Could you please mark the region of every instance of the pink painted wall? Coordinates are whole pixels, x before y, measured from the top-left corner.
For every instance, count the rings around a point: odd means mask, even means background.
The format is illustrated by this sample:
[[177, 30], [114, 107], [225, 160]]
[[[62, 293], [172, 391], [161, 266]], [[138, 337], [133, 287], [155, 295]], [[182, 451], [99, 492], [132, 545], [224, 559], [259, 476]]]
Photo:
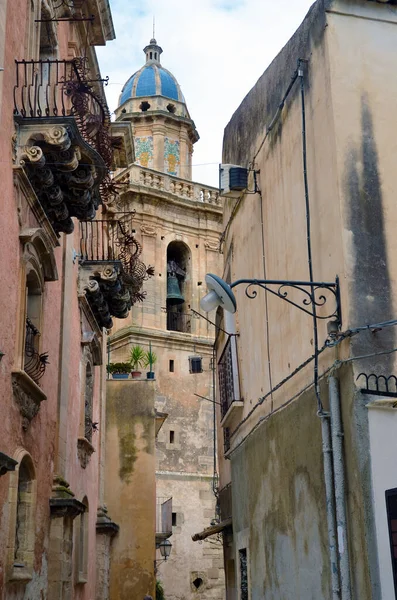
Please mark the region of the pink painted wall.
[[[49, 353], [49, 363], [40, 384], [47, 397], [27, 431], [23, 432], [21, 415], [13, 398], [11, 373], [16, 364], [18, 323], [24, 328], [24, 317], [21, 313], [21, 301], [25, 293], [21, 277], [22, 248], [19, 239], [20, 229], [13, 183], [12, 138], [14, 131], [13, 106], [13, 90], [15, 83], [14, 59], [31, 58], [24, 56], [24, 42], [26, 34], [27, 0], [5, 0], [2, 7], [0, 31], [0, 55], [5, 71], [0, 73], [0, 158], [1, 204], [0, 233], [0, 351], [5, 353], [0, 365], [0, 451], [12, 457], [20, 446], [31, 454], [35, 466], [37, 481], [37, 497], [34, 570], [39, 592], [45, 589], [50, 512], [49, 507], [53, 477], [57, 472], [56, 460], [58, 427], [57, 422], [61, 363], [60, 358], [60, 345], [62, 333], [63, 289], [68, 290], [68, 302], [64, 305], [66, 323], [70, 334], [69, 353], [63, 356], [69, 379], [66, 455], [66, 478], [77, 499], [87, 496], [89, 504], [89, 547], [88, 584], [75, 586], [74, 597], [80, 600], [92, 600], [95, 595], [95, 527], [98, 497], [98, 472], [100, 432], [94, 433], [92, 443], [96, 449], [87, 468], [83, 469], [78, 461], [77, 452], [82, 399], [81, 382], [81, 369], [80, 316], [77, 293], [78, 264], [71, 269], [64, 287], [64, 262], [72, 264], [72, 247], [79, 248], [78, 225], [71, 243], [65, 244], [65, 235], [59, 239], [60, 246], [54, 249], [59, 278], [56, 282], [46, 282], [43, 303], [42, 350]], [[8, 499], [10, 474], [0, 477], [0, 599], [11, 598], [11, 593], [6, 584], [6, 551], [9, 533], [9, 514]], [[67, 22], [58, 25], [59, 43], [58, 58], [68, 58], [68, 41], [74, 37]], [[101, 367], [94, 367], [95, 375], [93, 421], [100, 422]], [[40, 227], [33, 215], [29, 216], [29, 227]]]

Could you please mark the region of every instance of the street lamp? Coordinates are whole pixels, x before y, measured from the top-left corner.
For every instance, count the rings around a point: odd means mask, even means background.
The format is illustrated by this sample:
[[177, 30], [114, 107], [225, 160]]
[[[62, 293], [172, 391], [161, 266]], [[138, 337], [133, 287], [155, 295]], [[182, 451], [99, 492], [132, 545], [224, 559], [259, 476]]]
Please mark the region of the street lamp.
[[[242, 284], [246, 285], [245, 295], [252, 300], [258, 295], [255, 287], [259, 287], [267, 291], [301, 310], [316, 319], [333, 319], [338, 326], [341, 324], [341, 314], [339, 280], [337, 276], [335, 282], [317, 282], [278, 280], [244, 279], [237, 280], [229, 285], [215, 274], [207, 274], [205, 278], [209, 292], [201, 299], [200, 306], [204, 312], [210, 312], [220, 306], [225, 310], [231, 313], [236, 313], [237, 304], [232, 288]], [[334, 306], [318, 315], [318, 310], [325, 305], [330, 295], [334, 300]], [[290, 290], [298, 291], [301, 295], [300, 303], [289, 296]]]
[[160, 550], [160, 553], [162, 557], [162, 559], [153, 561], [155, 562], [155, 571], [157, 571], [157, 566], [161, 563], [166, 561], [169, 557], [171, 552], [172, 546], [171, 542], [167, 539], [165, 539], [158, 544], [157, 543], [156, 548]]

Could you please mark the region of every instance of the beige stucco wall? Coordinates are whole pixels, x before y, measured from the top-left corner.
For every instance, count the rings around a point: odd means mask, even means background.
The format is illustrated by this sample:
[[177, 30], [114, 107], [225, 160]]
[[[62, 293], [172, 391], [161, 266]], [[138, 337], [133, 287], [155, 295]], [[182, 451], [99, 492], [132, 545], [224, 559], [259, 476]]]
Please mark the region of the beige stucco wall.
[[154, 387], [152, 382], [119, 381], [109, 380], [107, 386], [106, 452], [105, 501], [113, 520], [119, 525], [120, 529], [112, 544], [110, 578], [110, 592], [109, 596], [111, 600], [129, 600], [133, 598], [142, 598], [147, 594], [154, 596], [155, 576], [154, 578], [156, 508], [155, 471], [155, 436]]
[[[225, 130], [223, 162], [247, 166], [253, 160], [295, 71], [298, 58], [309, 61], [303, 65], [306, 118], [308, 181], [311, 216], [311, 240], [315, 281], [332, 281], [340, 275], [342, 302], [342, 329], [388, 320], [395, 315], [395, 171], [392, 164], [396, 137], [389, 106], [397, 91], [395, 80], [390, 77], [396, 58], [396, 7], [359, 0], [317, 2], [300, 28], [244, 100]], [[322, 539], [325, 530], [323, 480], [318, 431], [316, 397], [301, 394], [313, 381], [312, 362], [273, 393], [268, 392], [314, 353], [312, 318], [261, 289], [255, 301], [246, 298], [243, 286], [235, 289], [238, 307], [236, 320], [241, 389], [244, 406], [239, 419], [232, 424], [232, 430], [245, 418], [232, 440], [231, 462], [233, 489], [233, 512], [235, 559], [239, 545], [248, 544], [251, 555], [252, 598], [278, 598], [288, 595], [285, 585], [299, 584], [306, 553], [297, 549], [304, 536], [296, 530], [300, 519], [312, 514], [310, 528], [318, 527], [319, 537], [308, 544], [324, 564], [318, 569], [328, 572], [327, 552]], [[227, 200], [223, 225], [229, 225], [224, 248], [226, 274], [230, 265], [231, 281], [244, 277], [289, 280], [308, 280], [305, 202], [303, 180], [301, 99], [298, 79], [286, 100], [282, 112], [255, 159], [260, 194], [243, 197], [233, 221], [228, 221], [237, 199]], [[381, 597], [373, 521], [367, 408], [355, 382], [360, 371], [390, 374], [394, 372], [394, 355], [353, 362], [350, 372], [340, 372], [348, 485], [349, 531], [354, 598]], [[396, 336], [392, 328], [375, 333], [364, 332], [320, 355], [320, 376], [337, 359], [394, 349]], [[318, 494], [311, 511], [309, 485], [302, 494], [307, 505], [291, 530], [283, 527], [281, 515], [295, 513], [291, 504], [301, 469], [315, 479]], [[301, 597], [330, 598], [329, 586], [313, 579]], [[301, 455], [311, 446], [317, 465], [308, 465]], [[323, 321], [318, 328], [320, 348], [328, 335]], [[256, 544], [251, 533], [261, 527], [263, 544]], [[286, 459], [294, 465], [291, 473], [279, 471]], [[271, 556], [268, 577], [259, 574]], [[324, 379], [321, 397], [327, 404], [327, 387]], [[268, 503], [278, 498], [278, 509], [273, 513]], [[267, 528], [274, 513], [276, 534]], [[277, 430], [273, 443], [268, 431], [274, 426]], [[228, 480], [221, 461], [221, 480]], [[274, 411], [296, 399], [279, 414]], [[272, 482], [267, 480], [268, 473], [278, 474]], [[308, 566], [307, 580], [316, 574]], [[290, 561], [288, 543], [294, 543]], [[289, 418], [297, 410], [294, 424]]]

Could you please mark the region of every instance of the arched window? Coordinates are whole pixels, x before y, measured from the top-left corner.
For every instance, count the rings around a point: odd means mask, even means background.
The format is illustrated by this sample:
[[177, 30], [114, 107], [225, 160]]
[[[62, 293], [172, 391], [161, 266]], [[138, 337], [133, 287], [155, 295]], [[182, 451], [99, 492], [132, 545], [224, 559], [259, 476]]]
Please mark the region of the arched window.
[[87, 497], [84, 497], [82, 501], [85, 507], [85, 511], [78, 516], [77, 522], [75, 542], [76, 554], [76, 583], [86, 583], [88, 574], [88, 528], [89, 506]]
[[191, 333], [191, 324], [192, 320], [190, 310], [191, 297], [192, 293], [191, 270], [191, 253], [189, 248], [185, 243], [178, 241], [174, 241], [169, 244], [167, 250], [167, 330]]
[[32, 576], [35, 535], [36, 482], [35, 470], [32, 459], [24, 450], [20, 450], [14, 458], [19, 462], [14, 473], [10, 473], [9, 510], [11, 527], [9, 537], [10, 557], [12, 561], [9, 567], [9, 580], [29, 580]]

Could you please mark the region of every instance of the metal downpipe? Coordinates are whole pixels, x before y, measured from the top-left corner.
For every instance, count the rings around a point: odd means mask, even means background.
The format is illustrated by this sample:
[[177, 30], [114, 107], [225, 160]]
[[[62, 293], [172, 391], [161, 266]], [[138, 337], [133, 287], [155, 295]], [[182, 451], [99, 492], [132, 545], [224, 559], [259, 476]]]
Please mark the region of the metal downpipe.
[[336, 376], [332, 375], [329, 378], [329, 400], [331, 417], [333, 469], [334, 473], [335, 499], [339, 563], [341, 594], [341, 600], [352, 600], [351, 589], [350, 564], [348, 546], [347, 527], [346, 496], [345, 485], [345, 469], [343, 449], [343, 439], [339, 387], [339, 382]]
[[322, 437], [322, 445], [324, 474], [326, 498], [326, 504], [329, 550], [331, 574], [332, 600], [340, 600], [339, 572], [338, 565], [338, 556], [336, 544], [336, 532], [335, 503], [332, 458], [330, 419], [327, 413], [319, 413], [321, 423]]

